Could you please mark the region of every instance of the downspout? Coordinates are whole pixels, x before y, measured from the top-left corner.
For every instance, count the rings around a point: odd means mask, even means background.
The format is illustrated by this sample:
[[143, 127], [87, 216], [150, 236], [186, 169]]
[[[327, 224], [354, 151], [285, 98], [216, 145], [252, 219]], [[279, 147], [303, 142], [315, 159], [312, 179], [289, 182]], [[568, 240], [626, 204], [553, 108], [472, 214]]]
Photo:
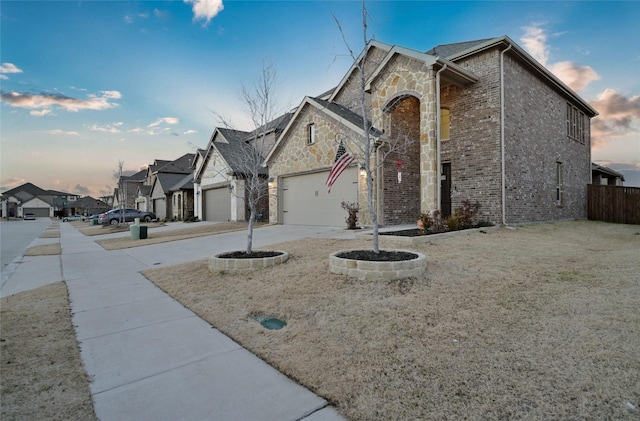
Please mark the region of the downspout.
[[[384, 226], [384, 215], [382, 212], [381, 203], [382, 205], [381, 190], [381, 185], [380, 181], [381, 181], [382, 166], [380, 162], [380, 146], [375, 148], [376, 158], [376, 209], [376, 216], [378, 220], [378, 223], [382, 222]], [[382, 221], [380, 220], [382, 214]]]
[[502, 212], [502, 224], [506, 226], [507, 225], [506, 216], [506, 194], [505, 190], [506, 186], [506, 177], [505, 154], [505, 112], [504, 99], [505, 95], [504, 72], [504, 54], [512, 48], [511, 43], [507, 48], [500, 53], [500, 110], [501, 114], [500, 121], [500, 136], [501, 158], [501, 190]]
[[436, 72], [436, 150], [436, 183], [437, 201], [436, 206], [437, 210], [441, 211], [441, 198], [442, 194], [441, 189], [441, 141], [440, 126], [441, 122], [440, 111], [441, 106], [440, 95], [440, 73], [446, 69], [448, 65], [446, 62], [443, 67]]

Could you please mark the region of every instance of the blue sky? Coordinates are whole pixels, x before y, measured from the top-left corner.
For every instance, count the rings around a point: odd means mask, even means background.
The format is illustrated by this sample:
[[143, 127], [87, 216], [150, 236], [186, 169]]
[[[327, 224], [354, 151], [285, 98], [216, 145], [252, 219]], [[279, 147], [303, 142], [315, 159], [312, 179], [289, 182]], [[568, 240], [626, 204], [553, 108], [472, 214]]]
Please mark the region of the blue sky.
[[[275, 63], [279, 82], [275, 91], [281, 112], [298, 105], [305, 95], [316, 95], [336, 85], [350, 65], [346, 47], [328, 8], [332, 9], [343, 26], [345, 37], [357, 53], [363, 46], [361, 2], [176, 0], [172, 1], [1, 1], [0, 81], [2, 94], [0, 106], [0, 186], [5, 190], [29, 181], [41, 187], [97, 197], [114, 187], [112, 175], [121, 159], [128, 170], [137, 170], [159, 159], [171, 160], [206, 146], [217, 121], [215, 113], [222, 114], [243, 130], [250, 127], [239, 99], [242, 86], [249, 86], [258, 79], [264, 59]], [[592, 123], [592, 160], [622, 172], [627, 180], [626, 185], [640, 185], [640, 1], [583, 1], [563, 2], [491, 1], [369, 1], [368, 36], [383, 42], [425, 51], [437, 45], [507, 35], [567, 83], [601, 113]]]

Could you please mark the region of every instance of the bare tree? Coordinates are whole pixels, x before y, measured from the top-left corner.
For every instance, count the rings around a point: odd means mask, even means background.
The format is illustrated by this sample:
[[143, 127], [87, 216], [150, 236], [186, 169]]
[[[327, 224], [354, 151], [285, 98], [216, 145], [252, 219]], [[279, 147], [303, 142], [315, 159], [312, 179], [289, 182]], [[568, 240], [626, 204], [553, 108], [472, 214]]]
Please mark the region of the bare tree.
[[354, 66], [359, 89], [351, 108], [362, 117], [363, 136], [350, 143], [352, 150], [350, 150], [366, 174], [367, 196], [367, 207], [373, 230], [373, 253], [379, 253], [379, 227], [378, 214], [374, 204], [374, 176], [383, 166], [387, 158], [396, 154], [404, 155], [416, 140], [411, 137], [408, 130], [402, 127], [395, 127], [394, 131], [384, 135], [374, 128], [369, 116], [370, 112], [367, 108], [366, 85], [368, 75], [366, 71], [374, 67], [367, 47], [370, 41], [367, 35], [367, 21], [368, 15], [364, 0], [362, 4], [363, 51], [361, 55], [357, 56], [347, 40], [340, 22], [330, 8], [330, 12], [339, 30]]
[[113, 172], [113, 177], [117, 184], [118, 188], [118, 203], [120, 211], [119, 216], [120, 223], [124, 223], [124, 210], [126, 206], [126, 197], [127, 199], [126, 191], [126, 181], [123, 174], [124, 161], [119, 159], [117, 169]]
[[[248, 133], [243, 142], [228, 151], [229, 163], [232, 168], [232, 175], [243, 180], [244, 184], [244, 191], [239, 197], [245, 200], [249, 212], [246, 253], [252, 254], [253, 231], [261, 202], [268, 199], [268, 171], [263, 165], [264, 159], [275, 142], [275, 131], [278, 121], [274, 99], [274, 91], [277, 77], [274, 64], [263, 60], [261, 76], [252, 87], [242, 86], [241, 100], [253, 125], [254, 130]], [[218, 117], [226, 127], [232, 129], [232, 124], [220, 115]]]

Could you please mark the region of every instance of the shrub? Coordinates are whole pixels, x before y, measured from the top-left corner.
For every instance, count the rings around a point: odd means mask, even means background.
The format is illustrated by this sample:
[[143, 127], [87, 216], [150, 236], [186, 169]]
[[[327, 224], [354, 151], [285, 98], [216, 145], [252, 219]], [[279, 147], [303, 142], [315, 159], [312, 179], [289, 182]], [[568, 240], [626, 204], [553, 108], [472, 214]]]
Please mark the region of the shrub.
[[429, 231], [433, 223], [433, 219], [429, 213], [421, 213], [420, 215], [419, 224], [418, 224], [420, 229], [424, 232], [425, 232]]
[[445, 223], [442, 218], [441, 213], [439, 210], [437, 210], [433, 212], [432, 221], [431, 225], [430, 230], [433, 233], [442, 233], [446, 232], [447, 228], [446, 224]]
[[357, 219], [358, 221], [357, 213], [359, 210], [359, 205], [356, 203], [342, 201], [340, 206], [344, 209], [348, 211], [348, 216], [345, 220], [347, 224], [347, 229], [357, 229]]
[[449, 231], [455, 231], [460, 229], [459, 220], [456, 216], [457, 215], [451, 215], [446, 219], [445, 224], [446, 226]]
[[[467, 200], [463, 200], [462, 205], [454, 210], [454, 214], [447, 219], [455, 218], [455, 224], [452, 220], [451, 224], [456, 226], [455, 230], [456, 229], [465, 229], [472, 228], [474, 219], [481, 205], [477, 202], [473, 204]], [[447, 226], [451, 226], [448, 222]], [[452, 230], [455, 228], [451, 228]]]

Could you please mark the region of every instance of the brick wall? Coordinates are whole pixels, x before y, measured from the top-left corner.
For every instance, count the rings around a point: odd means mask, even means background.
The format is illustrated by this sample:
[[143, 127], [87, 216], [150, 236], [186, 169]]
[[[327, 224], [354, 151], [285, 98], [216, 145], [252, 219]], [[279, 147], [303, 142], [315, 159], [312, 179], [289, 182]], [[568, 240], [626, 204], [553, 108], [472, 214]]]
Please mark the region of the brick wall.
[[[586, 217], [586, 191], [590, 173], [590, 153], [589, 130], [587, 126], [585, 145], [566, 137], [566, 100], [550, 86], [506, 53], [505, 58], [505, 133], [506, 223], [534, 222]], [[441, 88], [441, 105], [450, 109], [451, 121], [450, 140], [441, 143], [441, 162], [451, 162], [452, 198], [452, 210], [461, 205], [462, 200], [478, 201], [481, 205], [479, 218], [502, 223], [500, 124], [500, 52], [494, 49], [457, 63], [470, 71], [480, 79], [477, 83], [465, 88], [459, 88], [452, 85]], [[556, 162], [562, 162], [564, 185], [564, 199], [561, 206], [556, 206]]]
[[464, 88], [449, 85], [441, 87], [441, 106], [449, 109], [451, 121], [450, 132], [450, 140], [441, 142], [441, 163], [451, 162], [451, 188], [452, 210], [460, 206], [463, 200], [480, 203], [479, 218], [492, 221], [496, 223], [501, 222], [501, 181], [500, 146], [500, 91], [499, 54], [496, 49], [457, 63], [471, 72], [479, 78], [478, 82]]
[[[587, 127], [585, 144], [566, 137], [566, 113], [567, 99], [561, 96], [548, 85], [521, 66], [520, 63], [508, 57], [505, 60], [505, 96], [506, 122], [505, 127], [506, 197], [507, 201], [506, 216], [508, 223], [543, 221], [578, 218], [586, 218], [587, 206], [587, 185], [590, 181], [591, 166], [590, 159], [590, 135]], [[556, 204], [556, 162], [562, 163], [563, 189], [563, 199], [560, 205]]]

